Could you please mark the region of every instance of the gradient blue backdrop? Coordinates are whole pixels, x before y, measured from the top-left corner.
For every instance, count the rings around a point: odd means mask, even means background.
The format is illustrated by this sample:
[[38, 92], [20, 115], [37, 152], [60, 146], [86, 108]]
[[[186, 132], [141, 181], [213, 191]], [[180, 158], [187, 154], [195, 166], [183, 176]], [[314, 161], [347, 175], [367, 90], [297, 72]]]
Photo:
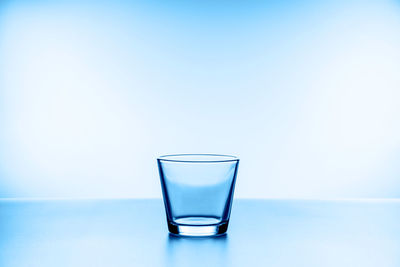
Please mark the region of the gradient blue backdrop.
[[169, 153], [224, 153], [237, 155], [242, 159], [237, 182], [236, 197], [267, 198], [271, 197], [298, 198], [400, 197], [400, 2], [387, 0], [349, 1], [84, 1], [8, 0], [0, 2], [0, 197], [161, 197], [161, 193], [155, 159], [159, 155]]

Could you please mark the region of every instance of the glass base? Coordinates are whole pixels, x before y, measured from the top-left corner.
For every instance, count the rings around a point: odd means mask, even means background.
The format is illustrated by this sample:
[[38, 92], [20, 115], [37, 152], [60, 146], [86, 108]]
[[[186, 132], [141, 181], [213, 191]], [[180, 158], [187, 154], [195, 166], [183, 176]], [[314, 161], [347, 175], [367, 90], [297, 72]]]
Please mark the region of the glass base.
[[168, 221], [168, 228], [171, 233], [176, 235], [185, 236], [193, 236], [197, 237], [214, 236], [225, 234], [227, 230], [228, 226], [228, 222], [223, 222], [216, 224], [205, 224], [201, 225], [187, 224], [182, 224]]

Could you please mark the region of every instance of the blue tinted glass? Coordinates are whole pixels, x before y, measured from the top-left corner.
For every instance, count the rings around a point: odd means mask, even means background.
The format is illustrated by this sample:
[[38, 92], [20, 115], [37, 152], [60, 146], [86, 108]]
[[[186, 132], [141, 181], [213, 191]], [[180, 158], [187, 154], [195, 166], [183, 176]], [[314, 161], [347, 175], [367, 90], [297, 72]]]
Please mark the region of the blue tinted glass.
[[227, 229], [239, 160], [233, 156], [209, 155], [172, 155], [158, 158], [158, 163], [168, 223], [170, 231], [177, 234], [200, 235], [206, 235], [224, 233]]

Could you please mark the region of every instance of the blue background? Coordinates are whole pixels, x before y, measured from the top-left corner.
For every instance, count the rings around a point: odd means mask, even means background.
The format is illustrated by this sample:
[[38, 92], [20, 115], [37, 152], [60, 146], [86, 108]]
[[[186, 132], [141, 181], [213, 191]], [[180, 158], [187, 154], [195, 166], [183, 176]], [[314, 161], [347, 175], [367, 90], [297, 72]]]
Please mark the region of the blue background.
[[162, 197], [155, 158], [161, 154], [180, 153], [217, 153], [234, 154], [241, 158], [235, 196], [245, 198], [323, 198], [400, 197], [400, 2], [384, 0], [356, 1], [77, 1], [15, 0], [0, 2], [0, 197], [132, 197], [143, 198]]

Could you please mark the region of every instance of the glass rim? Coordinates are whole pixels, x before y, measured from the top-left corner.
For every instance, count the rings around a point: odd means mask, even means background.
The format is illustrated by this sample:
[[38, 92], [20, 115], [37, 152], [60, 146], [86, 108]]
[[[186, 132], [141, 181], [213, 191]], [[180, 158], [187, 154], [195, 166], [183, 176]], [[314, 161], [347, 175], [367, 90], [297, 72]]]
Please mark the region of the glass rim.
[[[159, 156], [157, 159], [159, 161], [177, 162], [182, 163], [209, 163], [230, 162], [238, 162], [239, 158], [235, 156], [231, 155], [217, 154], [204, 154], [198, 153], [196, 154], [171, 154]], [[194, 159], [189, 157], [197, 157], [200, 159]]]

